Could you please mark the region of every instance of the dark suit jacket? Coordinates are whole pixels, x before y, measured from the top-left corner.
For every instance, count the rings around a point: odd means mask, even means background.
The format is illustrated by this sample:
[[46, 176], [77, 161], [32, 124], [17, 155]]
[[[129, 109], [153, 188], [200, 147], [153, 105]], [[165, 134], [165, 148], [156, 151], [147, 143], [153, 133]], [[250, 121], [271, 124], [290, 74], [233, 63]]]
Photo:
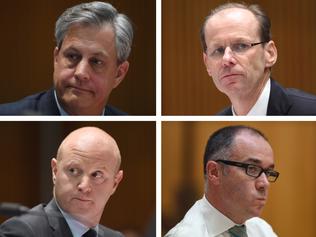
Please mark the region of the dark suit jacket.
[[[268, 105], [267, 115], [316, 115], [316, 96], [296, 89], [290, 88], [284, 88], [279, 84], [275, 81], [271, 79], [271, 88]], [[233, 115], [232, 112], [231, 107], [227, 107], [222, 111], [216, 115]]]
[[[21, 216], [11, 218], [5, 222], [0, 226], [0, 234], [6, 237], [72, 237], [71, 231], [66, 221], [63, 217], [56, 204], [54, 200], [51, 200], [48, 205], [41, 204], [31, 209], [34, 214], [25, 214]], [[98, 237], [124, 237], [120, 232], [112, 230], [102, 225], [99, 225], [99, 230]]]
[[[32, 95], [26, 97], [18, 101], [10, 103], [0, 105], [0, 115], [60, 115], [55, 99], [54, 94], [54, 88], [50, 89], [50, 90]], [[107, 105], [105, 108], [105, 115], [112, 115], [110, 116], [119, 115], [127, 115], [126, 113], [121, 111], [114, 107]]]

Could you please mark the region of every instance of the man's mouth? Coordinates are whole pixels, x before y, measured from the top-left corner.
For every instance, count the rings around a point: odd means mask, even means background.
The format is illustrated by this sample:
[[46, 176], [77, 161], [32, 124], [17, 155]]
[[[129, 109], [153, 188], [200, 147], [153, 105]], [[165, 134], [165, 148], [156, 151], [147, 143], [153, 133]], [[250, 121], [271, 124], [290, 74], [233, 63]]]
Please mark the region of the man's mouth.
[[79, 87], [75, 86], [69, 86], [69, 88], [74, 89], [74, 90], [84, 92], [91, 93], [91, 90]]
[[220, 78], [222, 79], [229, 78], [237, 76], [241, 76], [241, 74], [235, 73], [231, 73], [229, 74], [225, 74]]

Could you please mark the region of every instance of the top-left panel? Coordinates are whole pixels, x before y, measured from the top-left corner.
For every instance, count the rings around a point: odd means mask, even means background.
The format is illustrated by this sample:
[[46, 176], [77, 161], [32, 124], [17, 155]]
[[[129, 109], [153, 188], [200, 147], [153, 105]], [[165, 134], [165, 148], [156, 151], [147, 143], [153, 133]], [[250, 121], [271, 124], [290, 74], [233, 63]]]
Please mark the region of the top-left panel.
[[2, 69], [2, 85], [0, 91], [0, 115], [155, 115], [156, 95], [155, 87], [156, 83], [156, 4], [155, 0], [148, 1], [144, 0], [128, 1], [121, 0], [102, 2], [63, 1], [62, 0], [50, 1], [30, 0], [32, 1], [4, 2], [4, 12], [0, 15], [0, 25], [4, 33], [0, 40], [2, 47], [2, 55], [0, 62]]

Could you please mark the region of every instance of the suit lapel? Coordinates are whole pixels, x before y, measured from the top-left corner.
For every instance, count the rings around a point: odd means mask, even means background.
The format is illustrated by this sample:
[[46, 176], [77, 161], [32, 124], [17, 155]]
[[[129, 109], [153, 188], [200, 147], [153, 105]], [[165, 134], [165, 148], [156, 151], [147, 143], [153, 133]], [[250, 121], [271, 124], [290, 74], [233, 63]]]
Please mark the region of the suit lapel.
[[54, 89], [52, 88], [46, 92], [41, 98], [38, 104], [38, 111], [43, 115], [60, 115], [55, 98], [54, 93]]
[[286, 115], [290, 112], [289, 111], [293, 104], [288, 97], [284, 88], [275, 81], [271, 79], [271, 88], [268, 105], [267, 115]]
[[[66, 221], [58, 208], [54, 199], [52, 199], [49, 204], [45, 207], [45, 212], [47, 215], [48, 222], [52, 230], [53, 236], [56, 237], [73, 237], [73, 236], [69, 227]], [[60, 213], [60, 217], [55, 215], [59, 215]]]

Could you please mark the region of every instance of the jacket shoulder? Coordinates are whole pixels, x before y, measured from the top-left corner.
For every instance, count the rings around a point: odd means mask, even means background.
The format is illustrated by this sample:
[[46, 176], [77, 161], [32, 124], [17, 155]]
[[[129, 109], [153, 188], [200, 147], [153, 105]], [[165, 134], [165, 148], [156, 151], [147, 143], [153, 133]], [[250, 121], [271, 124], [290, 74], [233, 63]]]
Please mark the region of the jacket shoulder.
[[0, 115], [58, 115], [58, 109], [55, 101], [54, 100], [53, 93], [53, 89], [50, 90], [38, 93], [25, 97], [22, 99], [14, 102], [3, 104], [0, 105]]
[[128, 115], [127, 113], [122, 111], [115, 107], [110, 105], [107, 105], [105, 108], [105, 116], [124, 116]]
[[232, 116], [233, 115], [232, 112], [231, 107], [226, 107], [226, 108], [216, 114], [216, 115], [221, 116]]
[[24, 237], [43, 236], [48, 236], [46, 227], [48, 228], [48, 223], [47, 218], [43, 209], [43, 205], [41, 204], [31, 209], [32, 211], [36, 212], [36, 215], [29, 214], [25, 214], [20, 216], [11, 218], [1, 224], [0, 229], [2, 233], [6, 236]]
[[292, 88], [288, 88], [287, 90], [286, 88], [286, 93], [292, 105], [289, 111], [289, 115], [316, 115], [316, 96], [297, 89]]

